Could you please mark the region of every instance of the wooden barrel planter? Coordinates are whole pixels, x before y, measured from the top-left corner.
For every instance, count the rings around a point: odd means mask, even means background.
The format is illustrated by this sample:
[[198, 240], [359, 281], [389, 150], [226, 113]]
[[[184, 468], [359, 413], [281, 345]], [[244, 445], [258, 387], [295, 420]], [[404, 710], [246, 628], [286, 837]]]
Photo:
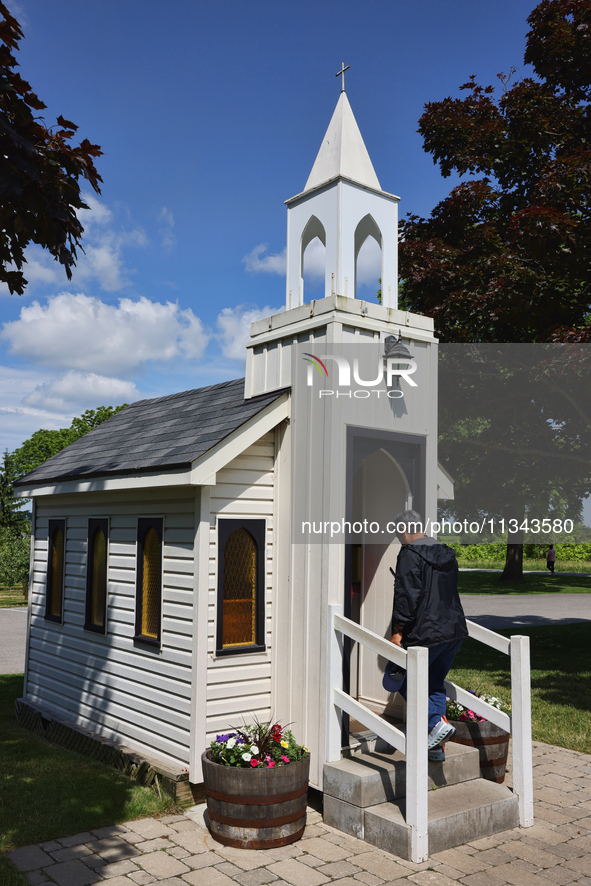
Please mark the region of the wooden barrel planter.
[[481, 777], [501, 784], [505, 778], [509, 739], [510, 735], [501, 728], [489, 721], [484, 721], [450, 721], [456, 729], [456, 733], [453, 738], [453, 742], [478, 748], [480, 755], [480, 769]]
[[246, 849], [264, 849], [282, 846], [297, 841], [302, 837], [306, 822], [307, 793], [309, 774], [309, 757], [287, 765], [271, 768], [253, 768], [249, 769], [226, 766], [211, 761], [205, 752], [202, 756], [204, 782], [211, 835], [217, 841], [225, 845]]

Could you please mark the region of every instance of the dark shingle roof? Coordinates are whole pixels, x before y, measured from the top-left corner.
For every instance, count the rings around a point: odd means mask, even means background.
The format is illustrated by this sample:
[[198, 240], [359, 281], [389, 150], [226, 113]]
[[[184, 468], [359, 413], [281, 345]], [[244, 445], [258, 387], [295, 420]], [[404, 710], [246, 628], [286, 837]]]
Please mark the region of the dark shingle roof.
[[193, 461], [205, 453], [283, 394], [285, 389], [268, 393], [248, 400], [244, 399], [244, 378], [155, 399], [136, 402], [66, 448], [20, 479], [15, 485], [29, 486], [55, 480], [78, 479], [104, 475], [188, 469]]

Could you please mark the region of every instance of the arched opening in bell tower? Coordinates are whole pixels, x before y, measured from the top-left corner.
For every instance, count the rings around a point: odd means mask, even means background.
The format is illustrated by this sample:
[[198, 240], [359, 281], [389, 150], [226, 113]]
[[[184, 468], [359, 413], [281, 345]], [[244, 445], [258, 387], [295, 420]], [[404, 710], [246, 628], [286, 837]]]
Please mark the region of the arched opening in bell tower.
[[355, 231], [355, 283], [354, 298], [371, 301], [375, 301], [376, 294], [380, 286], [380, 280], [382, 276], [382, 257], [383, 241], [381, 232], [371, 214], [367, 214], [358, 224]]
[[[306, 303], [311, 297], [322, 298], [325, 294], [326, 235], [325, 228], [316, 216], [311, 216], [304, 229], [301, 240], [300, 265], [300, 280], [301, 302]], [[307, 297], [303, 296], [306, 289]]]

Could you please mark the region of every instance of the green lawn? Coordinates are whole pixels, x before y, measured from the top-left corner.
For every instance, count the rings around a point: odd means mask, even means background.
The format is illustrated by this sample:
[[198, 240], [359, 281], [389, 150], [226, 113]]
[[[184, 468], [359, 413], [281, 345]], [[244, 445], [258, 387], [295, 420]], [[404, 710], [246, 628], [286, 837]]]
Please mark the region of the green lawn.
[[21, 589], [9, 589], [5, 586], [0, 586], [0, 608], [4, 608], [18, 606], [26, 606], [27, 602], [24, 597], [23, 593]]
[[471, 594], [533, 594], [556, 593], [591, 593], [591, 577], [578, 577], [566, 574], [525, 574], [522, 581], [508, 582], [500, 581], [500, 573], [476, 572], [459, 572], [458, 586], [460, 593]]
[[[556, 626], [524, 627], [517, 629], [497, 631], [506, 636], [517, 633], [530, 636], [532, 679], [532, 730], [534, 739], [585, 753], [591, 753], [591, 623]], [[510, 698], [510, 668], [509, 657], [469, 638], [465, 641], [455, 661], [449, 679], [461, 687], [495, 695], [508, 702]]]
[[[19, 846], [29, 845], [142, 817], [164, 814], [175, 811], [173, 801], [164, 794], [161, 800], [153, 789], [140, 786], [114, 769], [48, 742], [16, 724], [14, 717], [14, 702], [22, 693], [23, 679], [22, 675], [0, 675], [0, 835], [0, 851], [7, 851]], [[12, 865], [0, 855], [0, 885], [15, 886], [28, 882], [16, 874]]]

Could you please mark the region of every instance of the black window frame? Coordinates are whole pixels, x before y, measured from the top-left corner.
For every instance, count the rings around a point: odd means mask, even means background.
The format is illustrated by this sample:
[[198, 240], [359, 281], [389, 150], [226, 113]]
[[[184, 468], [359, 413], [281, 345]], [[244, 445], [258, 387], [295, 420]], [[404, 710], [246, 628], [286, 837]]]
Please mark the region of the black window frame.
[[[49, 519], [48, 534], [48, 547], [45, 606], [45, 620], [57, 624], [63, 624], [64, 610], [65, 583], [66, 563], [66, 518]], [[59, 528], [62, 532], [63, 542], [62, 577], [60, 601], [60, 616], [52, 615], [51, 610], [52, 580], [52, 565], [54, 550], [54, 546], [53, 539], [55, 530]]]
[[[266, 522], [265, 518], [251, 519], [229, 519], [218, 519], [218, 570], [217, 597], [216, 642], [216, 657], [246, 654], [266, 651], [265, 639], [265, 578], [266, 556]], [[246, 530], [254, 541], [256, 549], [255, 574], [255, 643], [241, 646], [223, 647], [223, 583], [225, 546], [230, 536], [237, 530], [242, 528]]]
[[[88, 522], [86, 587], [85, 621], [84, 629], [98, 634], [105, 635], [107, 631], [108, 574], [109, 540], [109, 518], [90, 518]], [[101, 528], [105, 538], [105, 577], [104, 600], [104, 622], [103, 626], [92, 624], [92, 587], [94, 552], [94, 541], [96, 530]]]
[[[148, 518], [138, 518], [137, 539], [136, 599], [135, 628], [134, 642], [160, 649], [162, 640], [162, 603], [163, 581], [163, 539], [164, 517], [150, 517]], [[157, 638], [150, 637], [142, 634], [143, 591], [144, 545], [147, 533], [150, 528], [154, 528], [160, 544], [159, 594], [158, 599], [158, 627]]]

